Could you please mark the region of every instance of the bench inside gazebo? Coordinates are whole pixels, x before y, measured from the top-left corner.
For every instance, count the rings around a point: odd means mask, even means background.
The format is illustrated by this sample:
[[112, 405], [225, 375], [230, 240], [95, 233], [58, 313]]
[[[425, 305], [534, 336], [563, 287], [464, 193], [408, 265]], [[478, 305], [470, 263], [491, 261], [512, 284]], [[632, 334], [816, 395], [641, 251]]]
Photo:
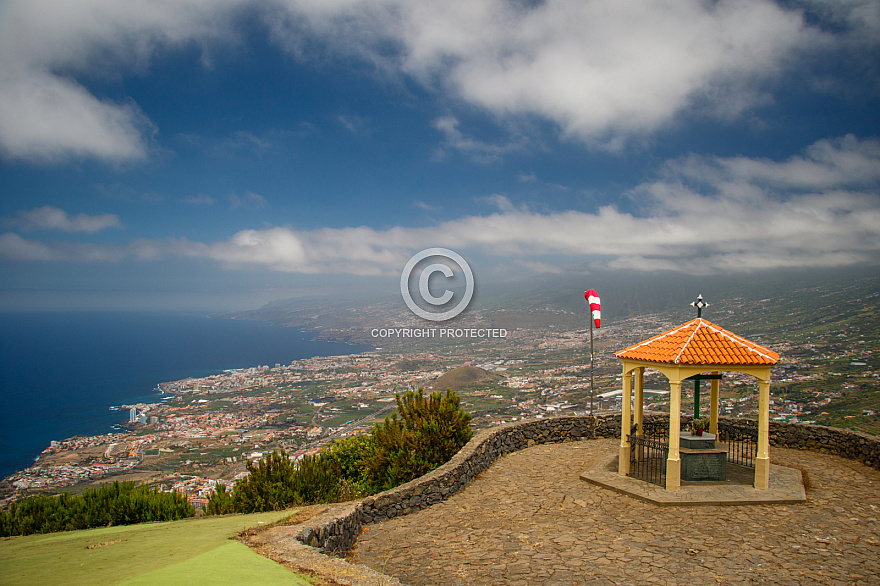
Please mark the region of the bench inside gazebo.
[[[682, 480], [726, 480], [726, 466], [728, 461], [754, 468], [754, 489], [768, 489], [770, 473], [769, 450], [769, 390], [772, 366], [780, 360], [777, 353], [726, 330], [704, 319], [698, 314], [697, 318], [668, 331], [615, 353], [623, 366], [623, 388], [621, 430], [618, 471], [620, 475], [631, 476], [659, 484], [664, 477], [666, 491], [680, 490]], [[720, 373], [726, 371], [740, 372], [756, 377], [759, 392], [758, 427], [724, 425], [718, 419]], [[670, 391], [668, 430], [645, 424], [643, 414], [643, 380], [646, 367], [657, 370], [669, 379]], [[687, 381], [694, 381], [695, 395], [695, 418], [699, 417], [699, 391], [701, 380], [711, 381], [708, 433], [698, 436], [682, 431], [681, 406], [682, 385]], [[696, 305], [700, 310], [704, 305], [700, 297]]]

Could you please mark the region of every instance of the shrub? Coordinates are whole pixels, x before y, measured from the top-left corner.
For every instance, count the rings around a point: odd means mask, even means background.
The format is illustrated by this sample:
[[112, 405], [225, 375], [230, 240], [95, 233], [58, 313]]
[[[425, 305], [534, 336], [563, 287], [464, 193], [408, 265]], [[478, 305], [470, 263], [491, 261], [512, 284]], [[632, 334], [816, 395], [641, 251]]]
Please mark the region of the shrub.
[[340, 466], [341, 476], [338, 484], [339, 492], [337, 496], [340, 501], [345, 501], [371, 494], [369, 478], [369, 472], [366, 462], [374, 451], [376, 445], [371, 434], [353, 436], [333, 441], [326, 449], [336, 459]]
[[105, 526], [134, 524], [143, 522], [175, 520], [195, 515], [195, 511], [183, 495], [176, 493], [167, 493], [145, 485], [138, 486], [130, 481], [121, 483], [117, 481], [86, 490], [82, 495], [75, 496], [65, 493], [55, 497], [42, 495], [27, 498], [11, 504], [8, 511], [0, 511], [0, 535], [5, 536], [82, 529]]
[[396, 395], [398, 410], [402, 419], [398, 419], [395, 412], [381, 424], [374, 425], [373, 436], [375, 446], [367, 464], [371, 486], [378, 491], [388, 489], [423, 475], [445, 463], [467, 443], [473, 435], [469, 427], [471, 415], [460, 408], [460, 399], [454, 391], [447, 389], [445, 395], [436, 392], [425, 398], [424, 391], [420, 388], [417, 393], [410, 391], [402, 396]]
[[209, 499], [208, 505], [206, 511], [207, 515], [218, 515], [234, 513], [235, 507], [232, 499], [231, 492], [226, 491], [226, 486], [222, 484], [218, 484], [214, 492]]
[[[234, 504], [235, 513], [247, 513], [283, 509], [290, 503], [294, 503], [294, 494], [292, 486], [292, 479], [295, 469], [295, 465], [288, 457], [284, 450], [272, 452], [255, 464], [250, 461], [246, 464], [249, 476], [243, 479], [236, 484], [231, 498]], [[214, 500], [213, 495], [208, 507]], [[222, 496], [217, 501], [219, 506]]]

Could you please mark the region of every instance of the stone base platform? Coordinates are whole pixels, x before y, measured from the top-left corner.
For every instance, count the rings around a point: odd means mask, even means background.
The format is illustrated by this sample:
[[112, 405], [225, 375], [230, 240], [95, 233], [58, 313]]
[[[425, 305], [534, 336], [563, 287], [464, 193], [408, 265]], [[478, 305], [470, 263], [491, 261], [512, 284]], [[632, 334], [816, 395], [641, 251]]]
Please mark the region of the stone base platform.
[[801, 470], [771, 464], [769, 488], [764, 490], [754, 489], [753, 484], [754, 471], [728, 463], [728, 480], [721, 482], [683, 482], [679, 491], [671, 492], [660, 486], [618, 474], [618, 454], [610, 453], [604, 457], [597, 459], [594, 466], [580, 475], [580, 479], [595, 485], [654, 504], [664, 506], [739, 505], [774, 504], [794, 504], [806, 502], [806, 495]]

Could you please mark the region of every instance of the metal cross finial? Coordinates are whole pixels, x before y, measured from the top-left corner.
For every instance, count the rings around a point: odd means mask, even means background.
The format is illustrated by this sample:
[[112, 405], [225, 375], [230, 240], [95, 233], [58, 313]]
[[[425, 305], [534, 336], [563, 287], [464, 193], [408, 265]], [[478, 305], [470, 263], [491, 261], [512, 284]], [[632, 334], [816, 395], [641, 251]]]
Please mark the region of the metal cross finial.
[[695, 302], [691, 302], [691, 306], [696, 307], [698, 311], [698, 318], [701, 318], [701, 313], [703, 308], [709, 306], [708, 302], [704, 302], [702, 295], [700, 294]]

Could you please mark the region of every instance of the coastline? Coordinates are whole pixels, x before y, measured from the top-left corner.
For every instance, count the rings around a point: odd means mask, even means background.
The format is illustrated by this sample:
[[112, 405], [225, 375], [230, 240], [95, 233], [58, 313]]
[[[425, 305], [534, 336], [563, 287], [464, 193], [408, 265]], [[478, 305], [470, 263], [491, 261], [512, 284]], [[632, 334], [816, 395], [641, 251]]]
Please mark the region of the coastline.
[[[246, 460], [262, 457], [262, 451], [222, 458], [219, 466], [201, 468], [199, 464], [188, 459], [182, 464], [193, 469], [185, 470], [172, 465], [161, 474], [158, 468], [147, 474], [136, 469], [148, 459], [174, 452], [179, 448], [190, 448], [193, 444], [213, 446], [225, 437], [243, 437], [247, 434], [261, 433], [265, 436], [294, 437], [297, 445], [304, 439], [324, 437], [323, 428], [312, 426], [278, 426], [276, 409], [257, 414], [249, 410], [218, 412], [207, 409], [212, 400], [200, 398], [216, 396], [217, 402], [247, 394], [250, 389], [268, 384], [296, 383], [303, 379], [302, 370], [322, 370], [355, 363], [363, 359], [364, 353], [293, 360], [290, 364], [225, 370], [221, 373], [199, 378], [189, 377], [175, 381], [166, 381], [157, 386], [160, 396], [173, 396], [173, 400], [120, 406], [113, 409], [122, 413], [125, 408], [137, 420], [117, 424], [124, 430], [92, 435], [76, 435], [61, 441], [53, 441], [42, 451], [34, 464], [7, 476], [0, 483], [3, 501], [8, 502], [25, 495], [100, 482], [109, 477], [115, 480], [135, 479], [162, 484], [170, 489], [185, 492], [196, 506], [203, 506], [218, 483], [232, 484], [244, 472]], [[218, 479], [220, 472], [226, 472], [232, 479]], [[189, 454], [192, 450], [179, 452]]]
[[0, 394], [8, 408], [0, 416], [0, 478], [30, 466], [53, 441], [114, 432], [113, 426], [124, 423], [129, 417], [108, 408], [141, 403], [157, 402], [156, 390], [161, 383], [187, 377], [198, 377], [252, 365], [286, 363], [306, 356], [348, 354], [366, 349], [346, 343], [332, 343], [318, 340], [314, 332], [260, 322], [212, 318], [200, 313], [60, 313], [0, 314], [0, 323], [7, 335], [0, 343], [0, 367], [4, 372]]

